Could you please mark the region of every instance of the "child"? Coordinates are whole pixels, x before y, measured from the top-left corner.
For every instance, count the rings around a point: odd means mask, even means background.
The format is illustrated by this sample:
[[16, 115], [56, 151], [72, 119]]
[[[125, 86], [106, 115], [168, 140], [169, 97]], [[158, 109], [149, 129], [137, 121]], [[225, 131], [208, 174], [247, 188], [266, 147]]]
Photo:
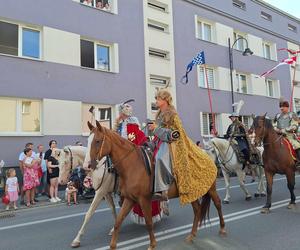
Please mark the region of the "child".
[[16, 202], [18, 200], [18, 196], [19, 190], [18, 180], [16, 176], [16, 172], [15, 169], [11, 168], [7, 171], [7, 177], [5, 189], [6, 194], [8, 194], [10, 203], [7, 205], [6, 210], [9, 210], [10, 205], [12, 202], [15, 210], [17, 209]]
[[70, 200], [71, 202], [71, 197], [73, 194], [74, 203], [75, 205], [79, 204], [77, 202], [77, 190], [74, 186], [74, 183], [71, 181], [70, 180], [67, 184], [66, 192], [67, 196], [67, 205], [69, 206], [71, 205]]

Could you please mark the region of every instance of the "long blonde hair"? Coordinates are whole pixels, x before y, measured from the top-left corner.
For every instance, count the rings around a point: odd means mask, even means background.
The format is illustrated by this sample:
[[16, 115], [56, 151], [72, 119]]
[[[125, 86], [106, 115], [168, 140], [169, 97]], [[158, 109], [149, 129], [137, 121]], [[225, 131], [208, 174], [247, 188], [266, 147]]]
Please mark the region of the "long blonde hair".
[[[174, 110], [176, 113], [175, 107], [173, 105], [173, 99], [170, 92], [169, 91], [165, 89], [160, 89], [162, 90], [158, 90], [155, 96], [156, 99], [159, 98], [166, 101], [168, 104], [170, 110]], [[161, 111], [160, 108], [156, 115], [156, 120], [161, 113]]]

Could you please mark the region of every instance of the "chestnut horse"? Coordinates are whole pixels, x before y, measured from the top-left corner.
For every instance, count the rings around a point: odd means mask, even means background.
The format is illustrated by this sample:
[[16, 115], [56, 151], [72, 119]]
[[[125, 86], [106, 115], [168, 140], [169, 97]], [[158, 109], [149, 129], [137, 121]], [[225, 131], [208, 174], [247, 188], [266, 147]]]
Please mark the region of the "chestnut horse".
[[[140, 147], [123, 138], [116, 133], [102, 126], [96, 120], [97, 128], [88, 122], [88, 126], [92, 132], [88, 140], [90, 144], [87, 154], [90, 154], [90, 167], [92, 168], [105, 156], [110, 155], [113, 165], [117, 171], [120, 179], [119, 188], [124, 199], [124, 201], [114, 226], [114, 230], [110, 245], [110, 249], [115, 249], [117, 244], [117, 240], [121, 224], [132, 208], [135, 203], [138, 203], [141, 207], [145, 216], [146, 224], [150, 239], [150, 245], [148, 249], [153, 249], [157, 246], [153, 230], [151, 211], [151, 200], [152, 196], [151, 183], [151, 178], [147, 172]], [[211, 198], [218, 212], [220, 223], [220, 235], [226, 234], [224, 221], [221, 208], [221, 201], [216, 190], [216, 180], [207, 192], [202, 198], [201, 202], [197, 199], [191, 203], [194, 214], [194, 219], [191, 233], [187, 236], [186, 241], [191, 243], [196, 235], [198, 228], [208, 217]], [[168, 192], [168, 198], [178, 198], [178, 192], [175, 182]]]
[[265, 173], [267, 184], [267, 201], [265, 205], [260, 212], [265, 213], [269, 213], [271, 205], [272, 187], [273, 182], [273, 178], [276, 173], [285, 175], [287, 179], [287, 185], [291, 196], [291, 200], [288, 206], [289, 210], [295, 206], [295, 196], [294, 192], [295, 180], [295, 162], [292, 157], [288, 149], [283, 142], [283, 135], [277, 134], [273, 127], [271, 120], [266, 118], [266, 114], [263, 116], [258, 116], [254, 118], [252, 127], [251, 128], [255, 133], [255, 144], [258, 145], [263, 143], [264, 149], [263, 156], [262, 154], [263, 160]]

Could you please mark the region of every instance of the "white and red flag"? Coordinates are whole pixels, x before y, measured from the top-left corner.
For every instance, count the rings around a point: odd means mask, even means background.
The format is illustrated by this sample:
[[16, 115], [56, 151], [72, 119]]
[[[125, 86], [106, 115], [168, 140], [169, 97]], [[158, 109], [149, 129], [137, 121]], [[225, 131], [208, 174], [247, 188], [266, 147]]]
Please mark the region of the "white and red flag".
[[293, 55], [296, 55], [300, 53], [300, 50], [293, 50], [285, 48], [280, 48], [282, 49], [278, 49], [278, 51], [286, 51]]
[[260, 75], [260, 77], [265, 77], [270, 74], [277, 68], [280, 66], [285, 65], [290, 65], [294, 63], [295, 61], [296, 63], [297, 58], [298, 57], [294, 56], [293, 57], [282, 60], [281, 62], [271, 69], [267, 71]]

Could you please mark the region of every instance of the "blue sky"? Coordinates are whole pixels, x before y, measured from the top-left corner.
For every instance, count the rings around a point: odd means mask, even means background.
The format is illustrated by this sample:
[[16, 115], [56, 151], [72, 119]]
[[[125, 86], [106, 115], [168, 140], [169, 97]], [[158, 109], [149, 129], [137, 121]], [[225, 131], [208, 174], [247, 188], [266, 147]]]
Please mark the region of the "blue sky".
[[263, 0], [266, 2], [288, 13], [298, 18], [300, 18], [300, 1], [298, 0]]

